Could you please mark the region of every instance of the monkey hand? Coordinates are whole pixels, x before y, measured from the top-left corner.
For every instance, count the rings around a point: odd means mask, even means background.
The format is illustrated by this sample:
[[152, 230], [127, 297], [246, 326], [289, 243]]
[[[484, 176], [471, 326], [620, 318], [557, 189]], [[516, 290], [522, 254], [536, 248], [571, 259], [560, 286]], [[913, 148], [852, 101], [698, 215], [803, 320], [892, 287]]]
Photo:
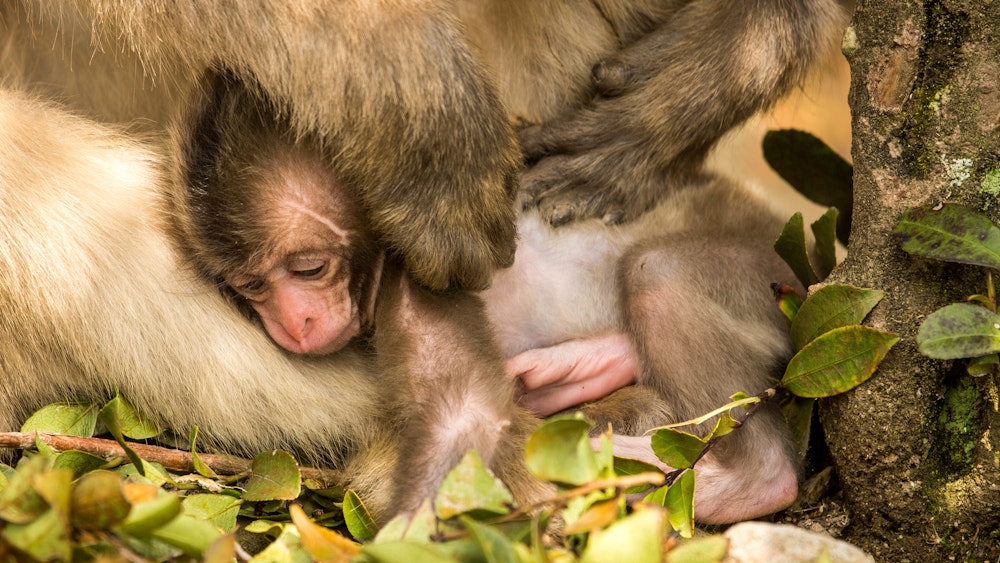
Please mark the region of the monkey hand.
[[826, 49], [838, 41], [842, 12], [835, 1], [813, 0], [798, 2], [750, 3], [739, 0], [695, 1], [688, 3], [665, 24], [593, 67], [595, 98], [588, 106], [549, 122], [524, 129], [520, 134], [526, 160], [533, 165], [522, 174], [522, 203], [536, 207], [555, 226], [579, 218], [599, 217], [610, 223], [632, 219], [649, 209], [676, 183], [684, 182], [700, 169], [707, 153], [722, 135], [757, 112], [768, 108], [804, 78], [809, 65]]
[[541, 416], [547, 416], [585, 402], [601, 398], [618, 389], [634, 383], [636, 376], [635, 354], [627, 337], [620, 333], [611, 333], [603, 336], [570, 340], [550, 347], [527, 350], [505, 361], [505, 371], [510, 378], [519, 380], [523, 394], [519, 398], [519, 404], [535, 414]]

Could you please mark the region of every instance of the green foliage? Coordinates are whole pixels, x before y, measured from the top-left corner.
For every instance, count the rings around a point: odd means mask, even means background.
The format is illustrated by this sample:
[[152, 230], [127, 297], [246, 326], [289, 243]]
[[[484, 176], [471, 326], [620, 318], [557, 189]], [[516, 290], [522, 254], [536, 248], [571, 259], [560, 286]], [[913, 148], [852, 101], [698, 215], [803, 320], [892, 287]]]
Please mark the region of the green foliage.
[[775, 250], [789, 266], [802, 284], [808, 287], [818, 282], [818, 277], [809, 259], [803, 224], [803, 217], [801, 213], [795, 213], [785, 226], [774, 245]]
[[45, 432], [86, 437], [93, 436], [96, 428], [98, 414], [98, 410], [95, 405], [79, 403], [56, 403], [45, 406], [31, 415], [21, 428], [21, 432]]
[[804, 302], [792, 320], [790, 332], [793, 346], [796, 351], [800, 350], [808, 343], [825, 333], [836, 328], [860, 324], [883, 297], [883, 291], [865, 289], [843, 284], [825, 286], [819, 289]]
[[853, 167], [819, 139], [806, 132], [788, 129], [767, 132], [762, 143], [763, 155], [770, 166], [795, 189], [811, 200], [823, 206], [832, 206], [840, 212], [836, 222], [837, 238], [846, 246], [851, 226], [853, 199]]
[[378, 530], [377, 524], [372, 516], [361, 500], [355, 492], [348, 490], [344, 496], [343, 509], [345, 524], [353, 537], [361, 541], [366, 541], [374, 538]]
[[268, 452], [260, 452], [253, 460], [250, 477], [245, 487], [243, 498], [248, 501], [286, 500], [293, 500], [299, 496], [301, 488], [301, 476], [296, 461], [289, 453], [279, 450], [273, 450]]
[[[551, 484], [554, 495], [532, 507], [515, 507], [511, 492], [487, 470], [477, 453], [470, 451], [444, 479], [433, 501], [383, 524], [375, 521], [355, 492], [331, 489], [318, 478], [305, 479], [293, 455], [276, 450], [257, 455], [244, 475], [219, 476], [197, 452], [197, 427], [190, 429], [188, 439], [194, 475], [176, 474], [137, 456], [124, 437], [149, 440], [160, 430], [142, 420], [120, 396], [98, 411], [92, 406], [64, 404], [45, 408], [24, 427], [37, 432], [60, 431], [92, 436], [99, 419], [128, 453], [130, 464], [77, 451], [56, 453], [40, 438], [36, 440], [37, 454], [25, 457], [15, 470], [0, 474], [0, 541], [36, 559], [86, 560], [123, 549], [150, 561], [186, 557], [230, 561], [238, 549], [232, 533], [239, 527], [272, 540], [254, 561], [485, 561], [489, 562], [594, 561], [721, 561], [729, 545], [724, 538], [712, 537], [691, 541], [695, 527], [693, 505], [699, 461], [721, 440], [751, 421], [756, 408], [779, 393], [775, 387], [753, 396], [737, 391], [729, 403], [694, 419], [653, 430], [650, 449], [668, 469], [666, 473], [647, 463], [612, 456], [610, 436], [590, 437], [591, 423], [579, 415], [555, 417], [541, 424], [526, 442], [525, 465], [536, 477]], [[859, 325], [882, 298], [881, 292], [833, 284], [820, 289], [803, 302], [790, 286], [776, 286], [777, 301], [788, 319], [797, 352], [778, 386], [804, 397], [826, 396], [849, 389], [870, 377], [897, 337]], [[799, 270], [819, 280], [832, 266], [834, 211], [812, 225], [818, 243], [816, 268], [808, 261], [801, 217], [785, 230], [785, 254], [799, 261]], [[553, 545], [550, 522], [558, 522], [566, 542]], [[715, 422], [711, 431], [702, 435], [679, 429]], [[808, 422], [811, 401], [795, 402], [800, 418]], [[646, 493], [642, 502], [628, 502], [625, 494]]]
[[816, 263], [815, 267], [810, 259], [805, 236], [802, 213], [795, 213], [786, 224], [774, 244], [774, 249], [789, 266], [802, 284], [807, 287], [817, 283], [831, 272], [836, 265], [835, 228], [837, 213], [836, 208], [831, 208], [810, 226], [815, 240], [815, 253]]
[[960, 205], [943, 204], [935, 207], [920, 207], [904, 212], [900, 221], [893, 231], [893, 235], [904, 251], [919, 256], [943, 261], [976, 265], [1000, 270], [1000, 229], [983, 215]]
[[[790, 287], [778, 286], [775, 291], [779, 307], [790, 321], [790, 336], [796, 353], [790, 361], [778, 385], [798, 397], [819, 398], [846, 392], [867, 380], [875, 371], [888, 352], [899, 340], [898, 336], [860, 325], [883, 297], [883, 292], [841, 284], [832, 284], [820, 288], [799, 304], [789, 295]], [[808, 256], [801, 213], [796, 213], [788, 222], [775, 244], [775, 249], [806, 286], [819, 282]], [[830, 269], [833, 249], [832, 224], [836, 217], [836, 210], [832, 209], [812, 225], [816, 239], [817, 255], [821, 272]], [[805, 408], [800, 402], [796, 407], [800, 419]], [[798, 428], [808, 430], [808, 423], [799, 423]]]
[[991, 271], [1000, 268], [1000, 229], [984, 215], [963, 206], [951, 204], [942, 204], [934, 207], [926, 206], [905, 211], [893, 234], [902, 249], [914, 255], [948, 262], [974, 265], [988, 268], [986, 282], [986, 295], [975, 295], [968, 297], [969, 303], [955, 303], [944, 307], [927, 316], [918, 331], [917, 341], [920, 352], [929, 357], [939, 359], [969, 359], [968, 374], [979, 376], [995, 371], [1000, 350], [1000, 318], [997, 314], [997, 301]]
[[981, 305], [966, 303], [955, 303], [940, 309], [929, 315], [921, 325], [917, 337], [919, 351], [928, 357], [940, 359], [976, 358], [982, 356], [993, 355], [1000, 350], [1000, 316]]
[[580, 416], [553, 417], [545, 422], [529, 439], [526, 445], [526, 462], [530, 471], [542, 479], [565, 484], [581, 485], [599, 477], [599, 467], [590, 444], [588, 433], [591, 424]]
[[[896, 335], [861, 326], [861, 324], [883, 297], [883, 292], [844, 284], [824, 285], [803, 301], [791, 286], [775, 283], [773, 287], [778, 307], [790, 322], [790, 335], [795, 353], [778, 385], [794, 395], [782, 403], [782, 409], [796, 442], [800, 455], [804, 456], [808, 447], [814, 399], [846, 392], [870, 378], [886, 355], [899, 339]], [[839, 231], [843, 223], [837, 223], [837, 210], [831, 209], [811, 226], [815, 239], [815, 270], [809, 258], [801, 214], [796, 214], [788, 221], [774, 248], [792, 269], [803, 284], [808, 286], [823, 279], [835, 265], [834, 223]], [[842, 232], [838, 237], [846, 243], [846, 233]]]
[[798, 397], [817, 398], [843, 393], [866, 381], [874, 372], [889, 350], [900, 339], [896, 335], [857, 325], [835, 328], [821, 335], [807, 344], [790, 360], [780, 384]]

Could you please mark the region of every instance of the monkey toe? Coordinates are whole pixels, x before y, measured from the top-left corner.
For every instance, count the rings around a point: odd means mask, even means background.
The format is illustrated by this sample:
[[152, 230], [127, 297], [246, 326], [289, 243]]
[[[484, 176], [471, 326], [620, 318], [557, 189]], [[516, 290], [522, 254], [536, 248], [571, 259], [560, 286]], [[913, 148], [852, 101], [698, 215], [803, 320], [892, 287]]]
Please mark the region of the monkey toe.
[[602, 222], [608, 225], [615, 225], [619, 224], [624, 220], [625, 214], [623, 210], [617, 209], [605, 213], [602, 217]]
[[635, 70], [617, 60], [605, 60], [597, 63], [592, 69], [592, 82], [599, 94], [606, 96], [616, 96], [625, 92], [632, 79]]

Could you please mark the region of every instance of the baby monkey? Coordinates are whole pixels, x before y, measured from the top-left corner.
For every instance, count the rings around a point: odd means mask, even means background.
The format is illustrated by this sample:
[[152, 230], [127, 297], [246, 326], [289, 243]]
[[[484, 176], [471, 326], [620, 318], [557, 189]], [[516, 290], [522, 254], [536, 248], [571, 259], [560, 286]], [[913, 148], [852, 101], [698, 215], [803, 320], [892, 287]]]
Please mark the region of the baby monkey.
[[295, 138], [282, 108], [229, 72], [209, 72], [188, 117], [173, 132], [179, 150], [177, 192], [173, 196], [176, 237], [198, 274], [222, 287], [248, 315], [259, 320], [274, 342], [293, 354], [326, 356], [347, 348], [374, 356], [380, 391], [399, 423], [400, 434], [392, 439], [401, 449], [394, 481], [399, 510], [414, 510], [422, 499], [434, 494], [443, 477], [471, 448], [508, 484], [519, 503], [537, 500], [546, 489], [526, 472], [520, 451], [536, 419], [516, 405], [480, 299], [460, 290], [446, 296], [435, 294], [412, 281], [400, 258], [373, 237], [355, 194], [339, 182], [327, 149], [313, 138]]
[[[543, 415], [590, 400], [581, 408], [595, 423], [595, 432], [614, 428], [616, 453], [656, 462], [642, 433], [650, 428], [694, 417], [725, 403], [735, 391], [760, 392], [790, 356], [786, 324], [773, 302], [769, 282], [795, 279], [769, 246], [783, 225], [763, 203], [733, 181], [705, 175], [671, 191], [657, 207], [626, 225], [610, 226], [594, 219], [554, 229], [534, 211], [520, 214], [520, 244], [513, 267], [495, 274], [492, 288], [482, 293], [485, 309], [469, 294], [432, 295], [409, 282], [391, 248], [384, 248], [366, 227], [365, 212], [337, 179], [336, 163], [314, 139], [293, 139], [281, 124], [281, 108], [227, 73], [218, 72], [207, 80], [207, 96], [190, 135], [181, 135], [183, 186], [178, 213], [193, 262], [204, 274], [229, 289], [257, 315], [273, 341], [296, 354], [329, 354], [353, 344], [371, 346], [382, 363], [406, 382], [397, 387], [420, 406], [407, 427], [417, 459], [431, 466], [433, 456], [454, 460], [463, 445], [520, 467], [518, 443], [532, 423], [513, 404], [514, 386], [502, 378], [501, 361], [526, 392], [521, 402]], [[767, 406], [746, 426], [726, 439], [700, 463], [696, 515], [703, 523], [729, 522], [775, 512], [793, 501], [797, 490], [797, 460], [779, 411]]]

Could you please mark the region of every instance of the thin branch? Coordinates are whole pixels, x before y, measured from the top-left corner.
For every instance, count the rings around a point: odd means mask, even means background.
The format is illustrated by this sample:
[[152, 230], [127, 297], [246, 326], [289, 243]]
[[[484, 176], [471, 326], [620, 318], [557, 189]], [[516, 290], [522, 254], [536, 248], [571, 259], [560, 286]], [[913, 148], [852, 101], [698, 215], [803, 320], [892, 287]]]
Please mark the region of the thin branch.
[[[107, 460], [122, 459], [127, 457], [120, 445], [115, 440], [47, 433], [0, 432], [0, 448], [36, 450], [36, 437], [57, 452], [72, 450], [84, 451]], [[170, 471], [191, 473], [195, 472], [192, 456], [190, 452], [145, 444], [129, 442], [129, 446], [145, 461], [158, 463]], [[231, 455], [198, 453], [198, 457], [216, 473], [222, 475], [237, 475], [250, 472], [251, 460]], [[305, 467], [299, 467], [303, 478], [319, 480], [324, 486], [331, 486], [345, 482], [342, 473], [338, 471]]]

